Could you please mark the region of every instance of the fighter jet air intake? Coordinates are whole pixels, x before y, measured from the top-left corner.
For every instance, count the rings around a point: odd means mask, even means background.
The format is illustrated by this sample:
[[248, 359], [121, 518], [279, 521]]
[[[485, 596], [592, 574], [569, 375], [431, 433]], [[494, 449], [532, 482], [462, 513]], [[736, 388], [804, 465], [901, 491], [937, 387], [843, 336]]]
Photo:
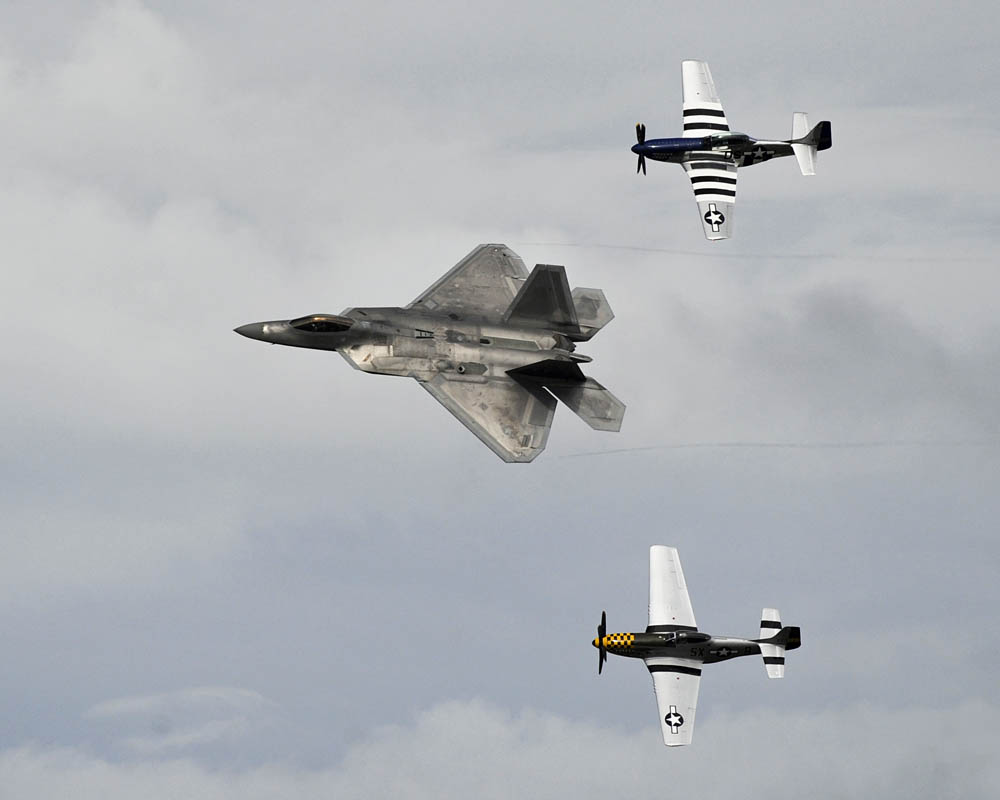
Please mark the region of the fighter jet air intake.
[[764, 608], [761, 615], [759, 639], [751, 639], [715, 636], [698, 631], [677, 550], [672, 547], [657, 545], [650, 547], [649, 566], [649, 617], [645, 632], [607, 634], [604, 611], [593, 644], [599, 651], [599, 674], [609, 653], [643, 660], [652, 677], [664, 745], [671, 746], [691, 744], [692, 739], [702, 665], [749, 655], [761, 655], [769, 678], [784, 677], [785, 652], [799, 647], [801, 643], [799, 627], [782, 627], [777, 609]]
[[413, 377], [504, 462], [531, 462], [545, 447], [558, 399], [595, 430], [619, 431], [626, 406], [598, 382], [583, 375], [580, 365], [592, 359], [575, 352], [577, 342], [588, 341], [614, 317], [602, 290], [579, 288], [570, 291], [564, 267], [538, 264], [529, 275], [520, 257], [503, 244], [486, 244], [479, 246], [405, 308], [349, 308], [339, 315], [314, 314], [291, 320], [251, 323], [235, 329], [238, 334], [270, 343], [338, 352], [355, 368], [370, 373]]
[[708, 65], [703, 61], [685, 60], [682, 64], [683, 104], [683, 132], [680, 138], [646, 139], [646, 129], [643, 123], [636, 124], [637, 143], [630, 148], [638, 157], [637, 170], [646, 173], [646, 159], [681, 164], [691, 181], [705, 235], [710, 241], [731, 237], [738, 167], [746, 167], [784, 156], [795, 155], [802, 175], [815, 175], [816, 152], [832, 147], [830, 122], [824, 120], [810, 130], [806, 113], [793, 113], [792, 135], [790, 140], [759, 140], [742, 133], [731, 132]]

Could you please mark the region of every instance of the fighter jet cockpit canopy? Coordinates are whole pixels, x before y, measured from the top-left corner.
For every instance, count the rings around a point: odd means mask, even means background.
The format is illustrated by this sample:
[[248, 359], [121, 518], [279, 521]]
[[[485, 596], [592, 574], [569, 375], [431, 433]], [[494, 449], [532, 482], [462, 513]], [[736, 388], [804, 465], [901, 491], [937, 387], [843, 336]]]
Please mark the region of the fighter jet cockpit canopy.
[[347, 331], [356, 322], [350, 318], [325, 314], [314, 314], [289, 321], [290, 327], [307, 332], [330, 333], [337, 333]]

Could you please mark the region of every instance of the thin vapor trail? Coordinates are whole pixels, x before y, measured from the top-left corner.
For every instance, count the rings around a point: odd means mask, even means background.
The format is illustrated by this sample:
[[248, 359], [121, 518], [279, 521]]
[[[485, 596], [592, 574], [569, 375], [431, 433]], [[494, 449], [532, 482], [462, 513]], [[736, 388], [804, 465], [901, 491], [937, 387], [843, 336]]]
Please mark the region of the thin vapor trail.
[[979, 263], [989, 261], [988, 257], [976, 256], [893, 256], [867, 253], [863, 254], [805, 253], [782, 253], [776, 254], [754, 253], [736, 253], [720, 251], [710, 252], [604, 243], [521, 242], [515, 242], [514, 246], [558, 247], [588, 249], [607, 249], [710, 258], [746, 259], [751, 258], [797, 260], [847, 260], [861, 258], [871, 261], [913, 263]]
[[730, 441], [674, 443], [631, 447], [567, 454], [559, 457], [564, 458], [574, 458], [648, 451], [698, 449], [759, 449], [792, 450], [831, 450], [905, 448], [988, 448], [1000, 446], [1000, 439], [971, 440], [899, 440], [835, 441], [771, 442], [761, 441]]

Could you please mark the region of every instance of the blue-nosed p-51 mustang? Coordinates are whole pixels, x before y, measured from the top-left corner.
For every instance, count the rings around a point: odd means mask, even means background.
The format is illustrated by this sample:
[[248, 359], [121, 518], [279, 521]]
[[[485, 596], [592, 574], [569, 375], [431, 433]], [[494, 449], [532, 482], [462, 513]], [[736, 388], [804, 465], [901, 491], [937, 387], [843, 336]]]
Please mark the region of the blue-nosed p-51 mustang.
[[646, 139], [645, 124], [636, 124], [637, 144], [630, 149], [638, 156], [637, 172], [646, 173], [646, 159], [681, 164], [691, 181], [706, 237], [711, 241], [731, 237], [732, 216], [736, 195], [737, 169], [784, 156], [794, 155], [803, 175], [815, 175], [816, 153], [832, 146], [830, 121], [822, 121], [810, 130], [806, 113], [793, 113], [792, 137], [788, 140], [759, 140], [730, 129], [707, 62], [686, 60], [682, 64], [683, 104], [683, 132], [680, 138]]
[[700, 678], [703, 665], [749, 655], [761, 655], [769, 678], [782, 678], [784, 674], [785, 651], [800, 647], [801, 641], [799, 627], [782, 627], [778, 609], [763, 608], [760, 624], [760, 638], [754, 639], [715, 636], [698, 630], [694, 616], [677, 549], [656, 544], [649, 549], [649, 617], [645, 632], [608, 634], [604, 611], [593, 644], [599, 651], [599, 674], [602, 669], [608, 653], [642, 659], [652, 677], [664, 743], [668, 746], [687, 745], [692, 739]]

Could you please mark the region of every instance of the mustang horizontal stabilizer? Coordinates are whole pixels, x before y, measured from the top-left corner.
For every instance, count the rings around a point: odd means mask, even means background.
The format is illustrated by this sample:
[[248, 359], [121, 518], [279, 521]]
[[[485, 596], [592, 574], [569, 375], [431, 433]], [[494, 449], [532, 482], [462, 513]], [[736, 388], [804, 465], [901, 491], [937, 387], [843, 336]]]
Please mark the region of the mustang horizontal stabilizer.
[[801, 639], [800, 628], [796, 626], [782, 627], [778, 610], [771, 608], [764, 608], [762, 614], [759, 643], [761, 652], [769, 678], [780, 678], [784, 677], [785, 651], [801, 647]]
[[791, 147], [803, 175], [816, 175], [816, 156], [818, 151], [827, 149], [832, 146], [831, 126], [829, 121], [823, 121], [810, 130], [807, 115], [803, 112], [794, 112], [793, 116], [792, 137], [788, 143]]
[[532, 328], [543, 327], [564, 330], [568, 333], [579, 333], [579, 329], [575, 306], [569, 287], [564, 266], [537, 264], [532, 271], [504, 315], [503, 322], [510, 325]]

